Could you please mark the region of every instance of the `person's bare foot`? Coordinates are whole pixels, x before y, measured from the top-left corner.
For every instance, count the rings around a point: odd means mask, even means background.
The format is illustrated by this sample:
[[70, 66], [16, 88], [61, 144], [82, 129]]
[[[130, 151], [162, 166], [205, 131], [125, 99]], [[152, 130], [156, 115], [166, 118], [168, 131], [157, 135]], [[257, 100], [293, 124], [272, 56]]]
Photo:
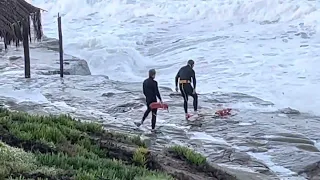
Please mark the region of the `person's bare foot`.
[[188, 119], [192, 116], [190, 114], [186, 113], [185, 115], [185, 119], [188, 120], [190, 120]]

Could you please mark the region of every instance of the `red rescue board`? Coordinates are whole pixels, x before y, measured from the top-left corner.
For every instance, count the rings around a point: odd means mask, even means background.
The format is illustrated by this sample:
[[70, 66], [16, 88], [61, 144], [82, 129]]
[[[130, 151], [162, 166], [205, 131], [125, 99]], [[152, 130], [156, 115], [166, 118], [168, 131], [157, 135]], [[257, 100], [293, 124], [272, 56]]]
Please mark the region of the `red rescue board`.
[[159, 102], [154, 102], [149, 105], [151, 109], [168, 109], [168, 104], [162, 103], [162, 104]]
[[227, 116], [231, 115], [231, 110], [233, 109], [229, 108], [224, 109], [220, 110], [219, 110], [215, 112], [215, 114], [221, 117]]

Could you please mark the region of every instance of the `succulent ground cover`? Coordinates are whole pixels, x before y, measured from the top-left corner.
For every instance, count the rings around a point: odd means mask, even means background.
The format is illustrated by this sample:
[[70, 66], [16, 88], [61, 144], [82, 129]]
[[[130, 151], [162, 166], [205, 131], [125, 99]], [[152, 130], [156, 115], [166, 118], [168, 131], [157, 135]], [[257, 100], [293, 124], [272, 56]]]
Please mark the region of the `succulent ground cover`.
[[43, 116], [32, 115], [22, 112], [15, 112], [4, 109], [0, 109], [0, 179], [32, 179], [91, 180], [168, 180], [179, 179], [183, 180], [194, 179], [233, 179], [221, 171], [214, 168], [208, 164], [205, 157], [185, 147], [179, 146], [173, 146], [162, 151], [155, 152], [148, 149], [147, 145], [137, 136], [106, 131], [101, 125], [94, 123], [80, 122], [66, 115], [54, 116], [53, 115]]

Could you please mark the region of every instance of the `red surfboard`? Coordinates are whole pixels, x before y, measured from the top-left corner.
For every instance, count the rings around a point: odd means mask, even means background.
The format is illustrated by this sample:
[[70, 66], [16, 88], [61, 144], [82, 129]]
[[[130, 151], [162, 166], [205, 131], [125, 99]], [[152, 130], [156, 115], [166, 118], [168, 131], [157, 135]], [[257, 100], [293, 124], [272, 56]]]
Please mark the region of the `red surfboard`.
[[162, 103], [162, 104], [159, 102], [154, 102], [149, 105], [151, 109], [168, 109], [168, 104]]

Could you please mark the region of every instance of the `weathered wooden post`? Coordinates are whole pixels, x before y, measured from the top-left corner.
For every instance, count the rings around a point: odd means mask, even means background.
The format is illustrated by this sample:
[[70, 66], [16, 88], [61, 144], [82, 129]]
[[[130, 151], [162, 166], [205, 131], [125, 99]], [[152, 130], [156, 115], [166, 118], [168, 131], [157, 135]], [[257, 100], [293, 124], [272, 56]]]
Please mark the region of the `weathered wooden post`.
[[60, 62], [60, 77], [63, 77], [64, 72], [62, 71], [64, 71], [63, 68], [64, 70], [63, 65], [63, 47], [62, 32], [61, 21], [61, 17], [58, 12], [58, 25], [59, 41], [59, 46]]
[[22, 23], [22, 30], [23, 28], [22, 32], [23, 42], [24, 53], [25, 67], [25, 78], [29, 78], [31, 77], [30, 72], [30, 60], [29, 43], [29, 37], [28, 39], [29, 33], [29, 24], [27, 20], [23, 20]]

